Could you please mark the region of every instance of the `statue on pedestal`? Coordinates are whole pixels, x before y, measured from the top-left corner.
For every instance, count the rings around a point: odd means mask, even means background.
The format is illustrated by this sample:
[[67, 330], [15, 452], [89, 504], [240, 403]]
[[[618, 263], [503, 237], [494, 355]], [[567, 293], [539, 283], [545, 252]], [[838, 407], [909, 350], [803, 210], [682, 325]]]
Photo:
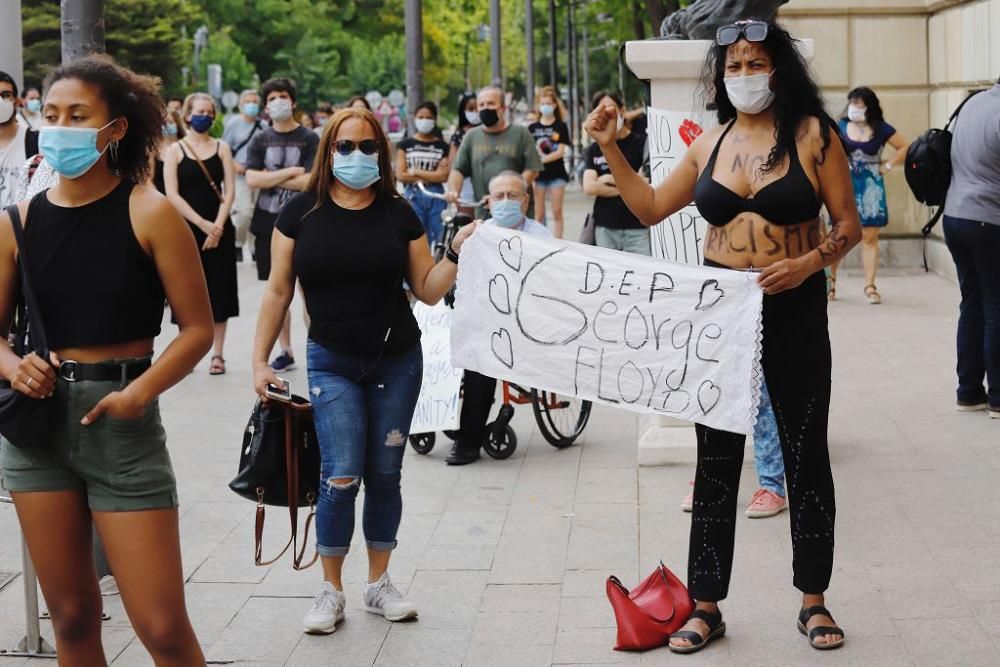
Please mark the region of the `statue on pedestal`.
[[679, 10], [666, 17], [661, 25], [660, 32], [661, 37], [682, 40], [711, 40], [715, 38], [716, 30], [720, 27], [745, 18], [755, 18], [770, 22], [774, 21], [781, 5], [786, 4], [789, 0], [692, 0], [688, 7]]

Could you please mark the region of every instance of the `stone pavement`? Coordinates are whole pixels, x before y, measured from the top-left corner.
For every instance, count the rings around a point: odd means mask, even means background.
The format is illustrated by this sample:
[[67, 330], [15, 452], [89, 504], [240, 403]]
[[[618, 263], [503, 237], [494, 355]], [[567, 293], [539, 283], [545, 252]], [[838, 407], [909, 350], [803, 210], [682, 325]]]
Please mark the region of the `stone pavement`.
[[[846, 274], [838, 285], [841, 299], [830, 307], [835, 376], [830, 438], [839, 505], [835, 574], [827, 600], [849, 637], [844, 649], [821, 656], [808, 647], [793, 625], [800, 601], [791, 585], [788, 515], [752, 521], [739, 516], [732, 594], [723, 606], [730, 634], [705, 652], [684, 659], [661, 649], [639, 654], [614, 652], [614, 618], [604, 594], [605, 577], [616, 573], [628, 586], [652, 570], [659, 558], [684, 577], [689, 517], [677, 509], [692, 472], [688, 467], [636, 468], [637, 416], [599, 407], [579, 445], [560, 451], [545, 444], [525, 407], [514, 418], [521, 445], [512, 458], [453, 469], [444, 465], [444, 444], [425, 457], [408, 450], [404, 467], [404, 518], [391, 570], [395, 581], [421, 606], [419, 621], [392, 625], [363, 611], [361, 589], [366, 570], [360, 547], [347, 561], [348, 618], [331, 637], [304, 636], [299, 624], [321, 577], [318, 569], [294, 573], [287, 558], [266, 569], [252, 565], [252, 503], [239, 499], [226, 488], [235, 470], [240, 437], [252, 400], [248, 359], [260, 288], [247, 264], [240, 268], [242, 316], [231, 327], [228, 376], [208, 377], [206, 362], [161, 400], [180, 488], [182, 541], [189, 609], [209, 659], [247, 665], [439, 665], [662, 664], [681, 661], [741, 665], [1000, 664], [1000, 493], [1000, 422], [953, 411], [953, 340], [958, 288], [934, 275], [894, 275], [879, 280], [885, 303], [875, 308], [862, 302], [862, 279]], [[119, 598], [106, 598], [105, 643], [115, 666], [152, 664], [131, 631]], [[21, 581], [17, 579], [0, 592], [0, 647], [12, 647], [23, 634]], [[0, 571], [19, 569], [19, 546], [13, 508], [0, 504]], [[269, 511], [267, 555], [287, 531], [280, 509]], [[756, 488], [749, 454], [741, 489], [741, 506]], [[586, 202], [571, 194], [572, 239]], [[295, 332], [301, 361], [303, 332], [300, 306], [295, 305]], [[297, 390], [305, 389], [305, 370], [289, 374]], [[0, 667], [19, 666], [33, 661], [0, 658]], [[52, 639], [51, 624], [43, 621], [43, 635]]]

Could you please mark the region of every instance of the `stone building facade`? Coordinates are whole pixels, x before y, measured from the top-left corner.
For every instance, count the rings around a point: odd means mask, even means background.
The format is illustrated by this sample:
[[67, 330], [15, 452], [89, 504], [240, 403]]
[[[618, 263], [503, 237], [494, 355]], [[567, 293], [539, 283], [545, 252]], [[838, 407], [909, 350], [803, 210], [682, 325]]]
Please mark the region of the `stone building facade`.
[[[846, 105], [846, 93], [855, 86], [866, 85], [875, 90], [882, 103], [886, 119], [911, 140], [930, 127], [942, 127], [951, 112], [971, 90], [992, 86], [1000, 75], [1000, 0], [792, 0], [782, 8], [779, 19], [796, 37], [814, 39], [815, 55], [811, 64], [827, 98], [830, 112], [839, 117]], [[883, 263], [889, 266], [917, 267], [921, 260], [920, 229], [929, 216], [928, 210], [913, 199], [901, 170], [895, 170], [886, 177], [891, 222], [884, 232]], [[955, 274], [938, 226], [926, 250], [931, 269], [946, 275]]]

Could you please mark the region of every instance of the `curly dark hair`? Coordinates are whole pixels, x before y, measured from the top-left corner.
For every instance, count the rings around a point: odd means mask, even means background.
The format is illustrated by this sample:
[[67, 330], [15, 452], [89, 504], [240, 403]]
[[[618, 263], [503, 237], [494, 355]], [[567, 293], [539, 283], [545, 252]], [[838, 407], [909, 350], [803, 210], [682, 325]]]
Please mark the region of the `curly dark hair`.
[[261, 96], [265, 103], [270, 93], [278, 91], [287, 93], [294, 104], [296, 101], [296, 85], [292, 80], [286, 77], [276, 77], [268, 80], [263, 84], [262, 89]]
[[[872, 89], [862, 86], [855, 88], [848, 93], [847, 98], [849, 103], [854, 100], [858, 100], [864, 103], [866, 108], [866, 122], [873, 130], [877, 132], [885, 121], [883, 111], [881, 107], [879, 99]], [[845, 108], [841, 118], [848, 119], [847, 114], [847, 109]]]
[[142, 183], [147, 180], [150, 166], [149, 156], [157, 151], [162, 134], [166, 106], [159, 94], [161, 83], [158, 78], [138, 74], [115, 63], [108, 55], [89, 55], [59, 66], [47, 78], [44, 85], [46, 95], [53, 84], [64, 79], [74, 79], [97, 87], [109, 110], [112, 119], [123, 117], [127, 120], [128, 127], [125, 135], [118, 143], [117, 157], [108, 156], [109, 167], [124, 178], [135, 183]]
[[[811, 76], [808, 65], [797, 48], [798, 41], [776, 23], [768, 22], [768, 33], [761, 45], [771, 58], [773, 65], [772, 90], [776, 95], [772, 105], [775, 117], [775, 145], [760, 168], [762, 175], [773, 171], [792, 150], [796, 150], [796, 138], [802, 121], [809, 117], [815, 117], [820, 121], [824, 155], [831, 142], [831, 131], [838, 132], [836, 123], [827, 112], [818, 86]], [[714, 105], [720, 125], [724, 125], [736, 118], [737, 112], [729, 98], [724, 84], [726, 60], [729, 47], [712, 44], [702, 70], [702, 90], [706, 103]]]

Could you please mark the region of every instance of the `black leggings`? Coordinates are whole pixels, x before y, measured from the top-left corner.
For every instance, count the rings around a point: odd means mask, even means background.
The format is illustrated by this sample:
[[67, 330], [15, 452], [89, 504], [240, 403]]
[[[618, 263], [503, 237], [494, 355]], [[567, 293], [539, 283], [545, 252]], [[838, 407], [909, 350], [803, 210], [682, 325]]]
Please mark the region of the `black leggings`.
[[[827, 589], [833, 568], [835, 503], [827, 437], [831, 381], [831, 358], [824, 273], [820, 270], [797, 288], [763, 298], [763, 369], [778, 426], [788, 487], [793, 558], [794, 586], [804, 593], [821, 594]], [[698, 457], [689, 548], [688, 582], [691, 596], [698, 601], [718, 601], [727, 597], [733, 560], [737, 498], [746, 436], [697, 425]]]

